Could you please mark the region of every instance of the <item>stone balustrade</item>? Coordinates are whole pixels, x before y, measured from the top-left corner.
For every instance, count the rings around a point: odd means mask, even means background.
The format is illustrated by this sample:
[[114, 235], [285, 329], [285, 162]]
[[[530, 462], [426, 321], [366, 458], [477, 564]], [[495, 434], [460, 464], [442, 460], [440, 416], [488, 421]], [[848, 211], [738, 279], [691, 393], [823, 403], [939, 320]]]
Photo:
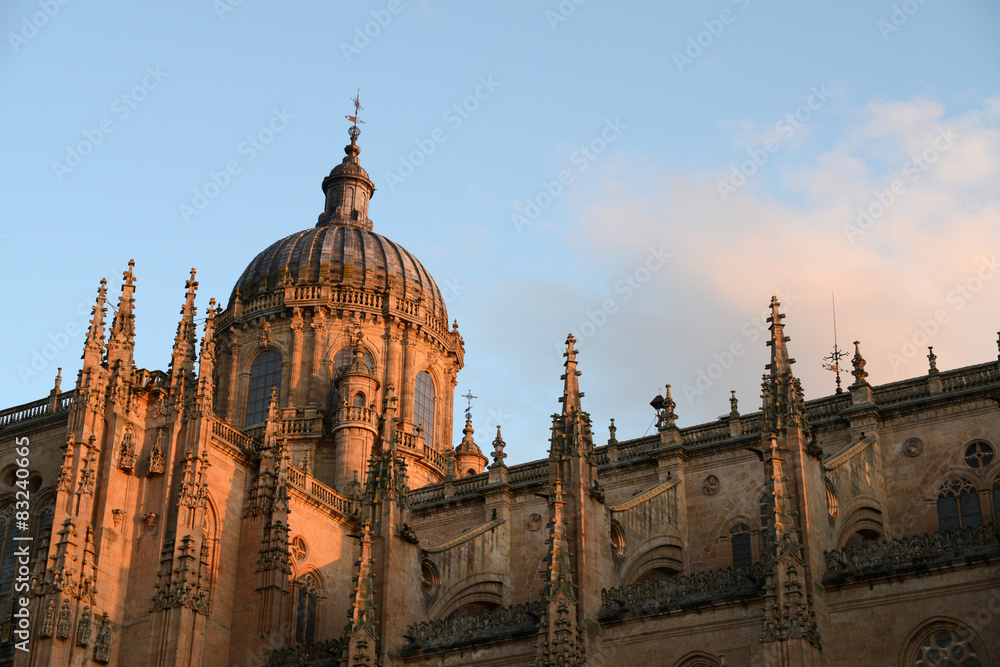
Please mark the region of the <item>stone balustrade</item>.
[[957, 562], [996, 559], [1000, 554], [1000, 526], [993, 524], [983, 524], [976, 527], [952, 531], [909, 536], [895, 539], [863, 544], [841, 551], [835, 550], [824, 552], [827, 570], [823, 577], [824, 586], [840, 585], [853, 581], [870, 581], [879, 578], [893, 577], [911, 573], [919, 573], [950, 566]]
[[405, 634], [408, 643], [403, 652], [405, 656], [421, 650], [424, 654], [467, 646], [485, 644], [530, 636], [538, 632], [538, 624], [543, 612], [542, 602], [535, 601], [528, 603], [422, 622], [409, 626]]
[[601, 623], [617, 621], [627, 616], [645, 617], [677, 610], [695, 609], [702, 606], [760, 597], [763, 593], [766, 571], [762, 563], [754, 563], [745, 567], [710, 570], [689, 575], [680, 575], [662, 578], [622, 587], [602, 590], [602, 607], [599, 613]]

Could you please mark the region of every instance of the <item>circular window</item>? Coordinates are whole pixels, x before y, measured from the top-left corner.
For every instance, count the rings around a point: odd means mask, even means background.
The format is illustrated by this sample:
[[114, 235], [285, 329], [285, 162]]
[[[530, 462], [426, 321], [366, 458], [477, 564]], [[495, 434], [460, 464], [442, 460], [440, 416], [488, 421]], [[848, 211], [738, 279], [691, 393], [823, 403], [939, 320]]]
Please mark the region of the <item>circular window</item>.
[[421, 564], [421, 587], [425, 594], [433, 596], [437, 594], [440, 586], [440, 579], [435, 566], [430, 560], [424, 559]]
[[917, 658], [916, 667], [983, 667], [975, 649], [967, 640], [953, 632], [947, 630], [935, 632], [923, 643]]
[[970, 444], [967, 448], [965, 454], [965, 460], [967, 465], [972, 468], [979, 469], [987, 466], [994, 460], [994, 451], [991, 445], [982, 441], [977, 441]]
[[627, 544], [622, 526], [617, 521], [613, 521], [611, 525], [611, 545], [613, 555], [617, 558], [624, 558], [627, 554]]

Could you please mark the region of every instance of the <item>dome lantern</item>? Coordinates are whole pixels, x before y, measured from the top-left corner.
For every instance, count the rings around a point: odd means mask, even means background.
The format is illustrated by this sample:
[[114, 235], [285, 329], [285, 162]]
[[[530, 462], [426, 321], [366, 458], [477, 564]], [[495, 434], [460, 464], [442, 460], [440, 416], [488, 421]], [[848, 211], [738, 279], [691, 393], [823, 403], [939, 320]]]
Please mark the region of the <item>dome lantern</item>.
[[358, 158], [361, 150], [357, 143], [357, 139], [360, 134], [358, 113], [361, 109], [358, 96], [352, 99], [355, 105], [355, 114], [346, 116], [353, 123], [348, 131], [351, 141], [344, 149], [345, 156], [340, 164], [334, 167], [321, 184], [325, 197], [325, 207], [319, 218], [316, 226], [338, 225], [358, 227], [369, 231], [373, 229], [373, 224], [368, 215], [369, 202], [375, 191], [374, 185]]

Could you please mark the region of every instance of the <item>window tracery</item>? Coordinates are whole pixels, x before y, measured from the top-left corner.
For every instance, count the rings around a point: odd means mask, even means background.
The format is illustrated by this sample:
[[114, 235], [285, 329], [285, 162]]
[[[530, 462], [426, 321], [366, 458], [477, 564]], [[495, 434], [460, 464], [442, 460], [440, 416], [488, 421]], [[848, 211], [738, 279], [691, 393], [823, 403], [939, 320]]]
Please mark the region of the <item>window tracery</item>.
[[954, 478], [944, 483], [940, 489], [937, 504], [940, 531], [947, 531], [978, 526], [981, 522], [981, 515], [978, 495], [975, 488], [968, 480], [961, 478]]

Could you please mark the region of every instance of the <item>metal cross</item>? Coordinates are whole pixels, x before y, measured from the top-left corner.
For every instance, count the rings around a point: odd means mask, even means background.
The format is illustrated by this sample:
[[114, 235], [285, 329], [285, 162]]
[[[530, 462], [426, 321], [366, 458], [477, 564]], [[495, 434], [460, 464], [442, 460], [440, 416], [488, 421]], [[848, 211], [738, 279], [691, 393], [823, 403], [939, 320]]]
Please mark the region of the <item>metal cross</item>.
[[472, 400], [479, 397], [472, 395], [471, 390], [466, 394], [461, 397], [468, 399], [467, 409], [465, 413], [466, 420], [471, 420], [471, 408]]
[[349, 131], [352, 141], [355, 141], [361, 132], [357, 125], [365, 122], [359, 119], [359, 112], [364, 109], [360, 104], [359, 98], [360, 96], [360, 90], [358, 90], [358, 94], [353, 98], [351, 100], [355, 108], [355, 115], [346, 115], [345, 118], [351, 121], [353, 124]]

